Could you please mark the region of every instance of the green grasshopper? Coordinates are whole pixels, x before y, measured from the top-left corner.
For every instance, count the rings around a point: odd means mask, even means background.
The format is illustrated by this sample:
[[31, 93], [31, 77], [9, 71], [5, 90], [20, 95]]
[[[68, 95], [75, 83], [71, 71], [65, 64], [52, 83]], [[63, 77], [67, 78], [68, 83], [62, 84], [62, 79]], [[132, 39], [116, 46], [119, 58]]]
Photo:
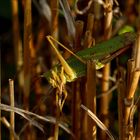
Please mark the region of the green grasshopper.
[[[89, 60], [94, 61], [96, 66], [96, 68], [97, 70], [103, 67], [104, 65], [105, 64], [110, 61], [117, 56], [123, 51], [126, 50], [127, 46], [133, 43], [136, 38], [136, 33], [132, 32], [128, 32], [115, 37], [111, 39], [98, 44], [91, 48], [87, 48], [78, 52], [75, 54], [68, 49], [62, 44], [56, 40], [52, 37], [51, 36], [47, 36], [47, 38], [57, 55], [61, 63], [62, 64], [57, 64], [49, 71], [43, 74], [43, 76], [47, 78], [48, 82], [55, 88], [59, 89], [64, 95], [64, 97], [63, 101], [59, 103], [61, 110], [67, 96], [67, 92], [65, 89], [65, 85], [67, 82], [71, 82], [82, 76], [86, 75], [86, 62]], [[53, 42], [55, 42], [70, 52], [73, 56], [72, 56], [66, 60], [65, 60], [56, 48]]]

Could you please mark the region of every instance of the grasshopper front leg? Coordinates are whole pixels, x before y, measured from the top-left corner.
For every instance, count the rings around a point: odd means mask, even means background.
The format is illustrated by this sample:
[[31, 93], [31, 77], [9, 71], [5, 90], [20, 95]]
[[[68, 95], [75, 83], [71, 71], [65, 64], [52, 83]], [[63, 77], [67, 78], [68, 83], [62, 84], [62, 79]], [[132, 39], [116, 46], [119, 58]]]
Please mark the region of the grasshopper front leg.
[[57, 69], [57, 68], [51, 71], [51, 79], [50, 77], [49, 81], [55, 89], [56, 87], [57, 89], [56, 96], [57, 96], [56, 98], [61, 111], [62, 111], [63, 106], [65, 101], [67, 97], [67, 92], [65, 88], [65, 85], [67, 81], [73, 81], [76, 77], [76, 73], [74, 71], [68, 64], [59, 52], [53, 42], [54, 41], [60, 45], [62, 47], [68, 51], [78, 59], [82, 62], [85, 63], [81, 58], [77, 56], [72, 52], [68, 49], [62, 44], [56, 40], [52, 37], [51, 36], [47, 36], [47, 38], [54, 50], [60, 61], [62, 66], [61, 69]]
[[56, 93], [56, 102], [59, 106], [61, 112], [63, 108], [63, 106], [67, 97], [67, 92], [65, 88], [65, 83], [64, 85], [65, 82], [64, 69], [65, 68], [61, 67], [61, 72], [59, 76], [59, 77], [56, 78], [60, 80], [57, 80], [61, 83], [58, 83], [57, 87], [58, 86]]

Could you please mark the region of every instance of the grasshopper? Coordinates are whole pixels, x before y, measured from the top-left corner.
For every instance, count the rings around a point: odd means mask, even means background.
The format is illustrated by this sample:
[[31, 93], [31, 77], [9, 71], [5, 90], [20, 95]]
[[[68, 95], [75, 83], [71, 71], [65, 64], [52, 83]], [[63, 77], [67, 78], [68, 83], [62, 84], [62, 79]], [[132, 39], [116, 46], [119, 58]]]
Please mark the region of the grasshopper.
[[[136, 33], [132, 32], [128, 32], [117, 36], [111, 39], [98, 44], [91, 48], [87, 48], [78, 52], [75, 54], [62, 44], [56, 40], [51, 36], [47, 36], [47, 38], [57, 55], [61, 63], [62, 64], [57, 64], [49, 71], [43, 74], [43, 76], [47, 78], [48, 82], [55, 88], [59, 89], [64, 96], [63, 102], [60, 98], [59, 105], [62, 111], [62, 109], [63, 105], [67, 96], [67, 92], [65, 88], [65, 84], [68, 82], [71, 82], [82, 76], [86, 75], [86, 62], [89, 60], [94, 60], [95, 62], [96, 68], [97, 70], [102, 68], [104, 65], [105, 64], [110, 61], [121, 53], [128, 48], [127, 46], [131, 44], [135, 41], [136, 37]], [[64, 59], [55, 46], [53, 42], [55, 42], [59, 44], [62, 47], [71, 53], [74, 56], [72, 56], [66, 60]]]

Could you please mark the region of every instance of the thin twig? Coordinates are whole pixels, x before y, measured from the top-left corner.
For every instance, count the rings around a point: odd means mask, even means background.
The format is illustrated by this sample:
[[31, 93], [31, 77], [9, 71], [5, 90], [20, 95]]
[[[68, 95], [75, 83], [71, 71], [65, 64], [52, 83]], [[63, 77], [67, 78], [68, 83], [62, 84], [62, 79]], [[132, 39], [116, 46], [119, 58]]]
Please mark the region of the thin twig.
[[[10, 93], [10, 103], [11, 107], [14, 107], [14, 81], [11, 79], [9, 79], [9, 83]], [[15, 127], [15, 116], [14, 112], [11, 112], [10, 115], [10, 125], [13, 131], [14, 131]], [[13, 140], [14, 140], [14, 136], [12, 131], [10, 131], [10, 139]]]
[[96, 98], [100, 98], [104, 96], [106, 96], [110, 94], [115, 90], [117, 89], [118, 85], [118, 83], [117, 83], [104, 94], [97, 95]]

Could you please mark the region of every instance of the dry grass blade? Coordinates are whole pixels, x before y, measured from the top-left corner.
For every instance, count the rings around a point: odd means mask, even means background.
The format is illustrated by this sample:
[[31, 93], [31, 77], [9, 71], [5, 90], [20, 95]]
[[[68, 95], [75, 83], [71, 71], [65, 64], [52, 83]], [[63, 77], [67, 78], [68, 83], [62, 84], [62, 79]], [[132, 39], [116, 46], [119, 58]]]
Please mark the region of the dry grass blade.
[[33, 3], [40, 14], [44, 16], [51, 26], [52, 15], [50, 7], [47, 2], [48, 1], [43, 0], [40, 0], [38, 5], [38, 2], [35, 0], [33, 0]]
[[[30, 123], [38, 128], [42, 131], [44, 131], [42, 127], [38, 122], [27, 116], [25, 115], [30, 115], [35, 117], [40, 120], [47, 122], [49, 122], [53, 124], [57, 123], [56, 122], [56, 119], [53, 117], [48, 116], [46, 117], [41, 116], [36, 114], [29, 111], [24, 110], [19, 108], [9, 106], [4, 104], [0, 104], [0, 110], [9, 111], [9, 112], [12, 111], [20, 115], [30, 122]], [[59, 127], [60, 127], [64, 130], [69, 134], [73, 136], [74, 137], [73, 133], [72, 133], [68, 127], [66, 126], [67, 125], [61, 122], [59, 122]]]
[[40, 0], [39, 2], [41, 6], [42, 12], [45, 17], [49, 22], [51, 26], [51, 22], [52, 16], [50, 7], [46, 1], [47, 0]]
[[[59, 121], [59, 126], [69, 134], [73, 136], [74, 137], [75, 137], [71, 130], [69, 129], [67, 124], [63, 122]], [[49, 122], [55, 124], [56, 122], [56, 118], [55, 118], [51, 116], [47, 116], [45, 117], [48, 121]]]
[[106, 96], [110, 94], [115, 90], [117, 89], [118, 85], [118, 83], [116, 83], [113, 87], [108, 90], [105, 94], [101, 94], [96, 97], [96, 98], [100, 98], [104, 96]]
[[61, 0], [59, 1], [64, 13], [64, 15], [66, 22], [68, 30], [69, 35], [72, 37], [73, 40], [75, 37], [76, 29], [75, 31], [75, 26], [73, 18], [71, 14], [70, 7], [67, 1], [65, 0]]
[[111, 140], [115, 140], [111, 133], [110, 132], [104, 124], [99, 120], [95, 114], [91, 112], [88, 108], [83, 105], [81, 105], [81, 108], [85, 110], [88, 114], [96, 123], [110, 138]]
[[19, 140], [19, 139], [18, 135], [17, 135], [12, 127], [5, 117], [2, 117], [1, 119], [0, 117], [0, 121], [11, 131], [9, 132], [13, 134], [11, 135], [13, 135], [15, 140]]
[[90, 0], [88, 3], [88, 4], [84, 9], [80, 10], [78, 9], [77, 4], [78, 1], [75, 2], [75, 9], [76, 13], [82, 15], [86, 13], [90, 8], [92, 3], [93, 3], [93, 0]]
[[93, 2], [97, 2], [99, 4], [104, 5], [104, 1], [100, 0], [90, 0], [88, 3], [88, 4], [84, 9], [80, 10], [78, 9], [77, 4], [78, 0], [76, 0], [75, 5], [75, 9], [76, 13], [82, 15], [86, 13], [90, 8]]
[[[40, 124], [36, 121], [31, 118], [32, 117], [26, 116], [29, 115], [27, 112], [29, 111], [24, 110], [14, 107], [9, 106], [4, 104], [0, 104], [0, 110], [8, 111], [11, 112], [11, 111], [17, 113], [18, 114], [30, 122], [31, 125], [32, 123], [32, 125], [37, 127], [37, 128], [43, 132], [44, 132], [43, 128], [42, 128], [41, 124]], [[27, 115], [25, 115], [26, 113]]]

